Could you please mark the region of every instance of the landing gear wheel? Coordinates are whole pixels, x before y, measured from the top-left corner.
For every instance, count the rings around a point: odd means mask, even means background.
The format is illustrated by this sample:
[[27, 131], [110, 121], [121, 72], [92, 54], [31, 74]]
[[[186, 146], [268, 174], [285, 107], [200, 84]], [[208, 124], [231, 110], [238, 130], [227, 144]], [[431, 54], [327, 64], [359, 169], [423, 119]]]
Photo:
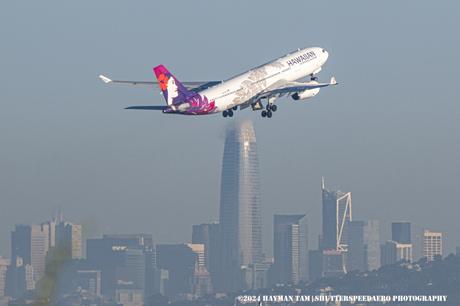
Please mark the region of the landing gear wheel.
[[227, 117], [228, 115], [228, 114], [227, 110], [224, 110], [222, 114], [224, 116], [222, 117]]
[[276, 112], [277, 108], [277, 107], [274, 103], [271, 107], [271, 111]]
[[271, 118], [272, 116], [272, 111], [270, 110], [268, 110], [266, 116], [268, 117], [266, 118]]
[[312, 75], [311, 76], [310, 80], [313, 81], [317, 81], [318, 79], [316, 76]]
[[233, 111], [232, 110], [228, 110], [228, 116], [231, 117], [233, 116]]
[[232, 109], [236, 111], [238, 108], [238, 106], [234, 106]]
[[261, 115], [262, 117], [266, 117], [267, 115], [267, 111], [266, 110], [262, 110]]

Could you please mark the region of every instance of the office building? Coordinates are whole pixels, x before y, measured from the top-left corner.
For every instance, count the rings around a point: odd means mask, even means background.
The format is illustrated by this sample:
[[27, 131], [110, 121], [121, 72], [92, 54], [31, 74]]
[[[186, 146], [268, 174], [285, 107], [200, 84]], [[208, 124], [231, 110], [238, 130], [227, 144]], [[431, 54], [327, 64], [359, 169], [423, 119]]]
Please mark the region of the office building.
[[381, 266], [393, 264], [401, 261], [408, 262], [412, 262], [413, 259], [412, 254], [412, 244], [407, 244], [399, 243], [395, 241], [389, 240], [385, 244], [381, 245]]
[[77, 270], [72, 281], [73, 283], [74, 292], [77, 290], [83, 290], [91, 295], [96, 296], [101, 296], [101, 271], [97, 270]]
[[411, 226], [410, 222], [393, 222], [392, 225], [392, 240], [399, 243], [404, 244], [411, 244]]
[[325, 188], [324, 179], [322, 181], [322, 239], [320, 248], [323, 250], [334, 250], [342, 252], [346, 252], [348, 239], [347, 237], [349, 224], [352, 220], [352, 209], [351, 192], [331, 191]]
[[309, 275], [309, 281], [315, 281], [319, 279], [323, 276], [323, 261], [322, 251], [320, 250], [310, 250], [309, 252], [308, 259], [309, 265], [308, 269]]
[[25, 264], [21, 257], [16, 257], [16, 259], [10, 263], [7, 269], [6, 274], [5, 295], [14, 298], [21, 298], [26, 292], [31, 291], [35, 289], [35, 282], [34, 278], [33, 267], [29, 264]]
[[262, 262], [262, 235], [260, 189], [259, 167], [255, 133], [251, 121], [245, 121], [228, 128], [226, 135], [222, 167], [220, 206], [220, 225], [223, 244], [222, 249], [222, 273], [221, 278], [225, 291], [234, 291], [248, 287], [242, 274], [242, 267]]
[[333, 250], [322, 250], [322, 277], [338, 277], [343, 275], [347, 272], [345, 265], [345, 256], [343, 251]]
[[300, 281], [308, 281], [308, 237], [307, 220], [306, 215], [274, 215], [274, 233], [273, 250], [274, 254], [273, 275], [276, 278], [271, 281], [274, 283], [291, 284], [296, 284]]
[[192, 238], [192, 244], [204, 244], [204, 259], [207, 269], [211, 276], [213, 287], [215, 290], [219, 290], [223, 287], [218, 283], [219, 278], [219, 274], [221, 270], [221, 240], [220, 225], [217, 223], [210, 223], [206, 224], [193, 225]]
[[440, 232], [436, 232], [428, 230], [424, 230], [423, 235], [423, 257], [427, 258], [428, 261], [433, 261], [437, 258], [442, 258], [442, 250], [443, 246], [442, 241], [442, 233]]
[[74, 224], [69, 222], [61, 222], [55, 225], [55, 244], [59, 247], [65, 250], [67, 256], [71, 259], [79, 259], [83, 258], [83, 247], [82, 226], [78, 224]]
[[380, 239], [379, 222], [376, 220], [370, 220], [368, 221], [352, 221], [349, 225], [348, 241], [347, 264], [347, 271], [351, 271], [355, 270], [362, 271], [369, 271], [377, 269], [380, 267]]
[[6, 284], [6, 276], [8, 267], [10, 263], [9, 260], [4, 258], [0, 257], [0, 298], [5, 296]]
[[49, 249], [49, 224], [42, 224], [40, 225], [16, 225], [15, 229], [11, 234], [11, 259], [13, 263], [19, 258], [23, 261], [21, 266], [31, 265], [33, 268], [33, 279], [36, 283], [44, 275], [45, 271], [46, 256]]
[[191, 294], [193, 290], [192, 286], [194, 281], [195, 271], [196, 267], [199, 266], [198, 259], [198, 254], [191, 249], [187, 244], [159, 244], [156, 246], [157, 256], [157, 268], [160, 270], [168, 270], [168, 280], [165, 287], [165, 294], [170, 297], [173, 297], [186, 294]]
[[120, 290], [141, 290], [144, 297], [144, 291], [150, 293], [154, 284], [150, 283], [146, 284], [147, 280], [151, 281], [155, 277], [151, 275], [147, 276], [146, 273], [156, 272], [151, 268], [152, 262], [156, 259], [152, 256], [153, 244], [153, 239], [151, 235], [145, 234], [133, 234], [131, 235], [105, 235], [101, 238], [87, 240], [87, 263], [89, 268], [101, 271], [101, 290], [103, 295], [116, 298]]

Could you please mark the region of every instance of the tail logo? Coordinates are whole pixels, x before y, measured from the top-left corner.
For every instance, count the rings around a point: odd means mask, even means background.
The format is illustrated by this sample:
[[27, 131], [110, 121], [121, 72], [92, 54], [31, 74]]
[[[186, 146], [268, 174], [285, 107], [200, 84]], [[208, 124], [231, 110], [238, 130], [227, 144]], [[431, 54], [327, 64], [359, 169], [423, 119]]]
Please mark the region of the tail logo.
[[179, 96], [178, 87], [175, 80], [173, 76], [168, 77], [163, 73], [159, 75], [158, 80], [160, 87], [163, 92], [166, 92], [167, 104], [170, 105], [174, 104], [174, 99], [178, 97]]
[[158, 85], [162, 91], [167, 104], [173, 112], [179, 111], [188, 114], [203, 114], [212, 112], [215, 108], [215, 104], [214, 100], [209, 101], [207, 97], [201, 95], [189, 90], [168, 71], [162, 64], [153, 69], [158, 81]]

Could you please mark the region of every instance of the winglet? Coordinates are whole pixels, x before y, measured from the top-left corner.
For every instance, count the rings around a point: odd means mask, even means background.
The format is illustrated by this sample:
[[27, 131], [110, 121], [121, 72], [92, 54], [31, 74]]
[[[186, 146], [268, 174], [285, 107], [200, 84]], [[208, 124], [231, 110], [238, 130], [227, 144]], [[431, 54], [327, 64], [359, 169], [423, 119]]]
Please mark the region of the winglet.
[[335, 77], [333, 75], [330, 80], [330, 85], [337, 85], [338, 84]]
[[104, 83], [109, 84], [107, 83], [111, 83], [113, 82], [112, 79], [109, 78], [103, 75], [99, 75], [99, 77]]

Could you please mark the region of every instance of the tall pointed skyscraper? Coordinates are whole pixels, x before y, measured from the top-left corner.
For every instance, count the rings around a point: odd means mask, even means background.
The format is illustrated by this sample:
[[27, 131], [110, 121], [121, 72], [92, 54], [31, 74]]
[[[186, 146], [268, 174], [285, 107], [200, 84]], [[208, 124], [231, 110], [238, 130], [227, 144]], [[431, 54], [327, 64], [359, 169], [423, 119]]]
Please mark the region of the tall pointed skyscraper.
[[351, 192], [332, 191], [325, 188], [324, 179], [322, 177], [322, 235], [321, 248], [324, 250], [335, 250], [341, 252], [347, 251], [347, 239], [349, 223], [352, 221], [352, 211]]
[[251, 121], [245, 121], [228, 128], [226, 135], [222, 169], [220, 207], [220, 220], [222, 240], [222, 270], [221, 276], [225, 291], [233, 291], [247, 287], [243, 273], [248, 267], [262, 262], [262, 235], [260, 189], [259, 167], [255, 133]]

